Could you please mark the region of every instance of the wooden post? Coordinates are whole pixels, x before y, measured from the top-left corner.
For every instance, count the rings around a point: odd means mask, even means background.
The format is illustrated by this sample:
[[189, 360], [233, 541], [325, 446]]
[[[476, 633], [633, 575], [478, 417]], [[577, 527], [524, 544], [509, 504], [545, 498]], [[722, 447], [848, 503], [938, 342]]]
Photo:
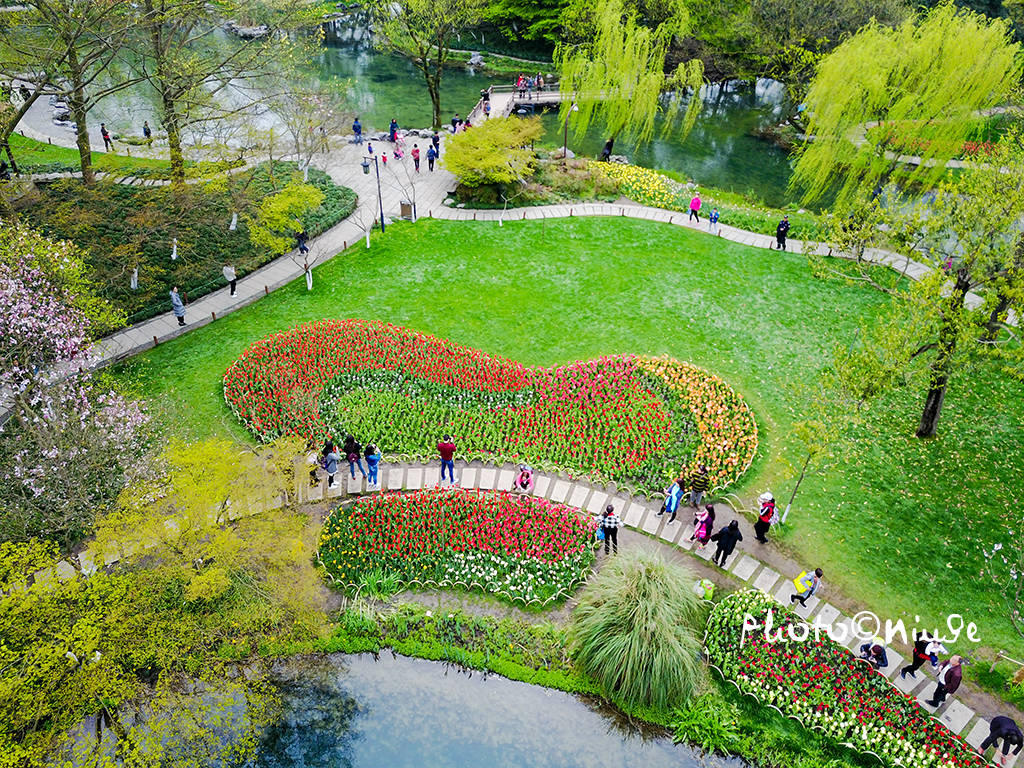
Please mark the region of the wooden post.
[[264, 285], [265, 291], [265, 295], [269, 296], [269, 290], [268, 286]]
[[212, 320], [215, 321], [216, 321], [217, 317], [215, 312], [211, 311]]
[[158, 344], [159, 343], [157, 338], [154, 334], [153, 339], [153, 345], [155, 348]]

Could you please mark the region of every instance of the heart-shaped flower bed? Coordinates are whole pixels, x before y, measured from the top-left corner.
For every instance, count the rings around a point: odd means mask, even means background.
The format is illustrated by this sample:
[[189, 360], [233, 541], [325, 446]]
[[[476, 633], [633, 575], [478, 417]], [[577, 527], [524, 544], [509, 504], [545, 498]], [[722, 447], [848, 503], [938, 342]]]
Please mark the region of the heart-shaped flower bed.
[[271, 336], [253, 344], [224, 374], [225, 401], [259, 439], [267, 441], [295, 433], [315, 443], [330, 435], [354, 434], [365, 444], [373, 442], [388, 456], [433, 459], [438, 439], [451, 433], [463, 458], [532, 463], [536, 467], [628, 483], [653, 493], [700, 462], [708, 465], [713, 485], [724, 488], [747, 469], [757, 449], [757, 427], [744, 401], [724, 382], [700, 369], [675, 360], [617, 356], [552, 368], [534, 368], [410, 330], [378, 322], [324, 320]]
[[597, 522], [577, 509], [535, 497], [452, 488], [427, 490], [409, 494], [392, 494], [363, 497], [349, 508], [338, 507], [328, 518], [321, 531], [319, 558], [333, 582], [356, 589], [371, 579], [392, 580], [400, 586], [460, 587], [488, 592], [515, 602], [545, 604], [565, 597], [588, 576], [594, 554], [591, 546]]
[[[880, 674], [823, 633], [818, 638], [794, 612], [777, 604], [764, 592], [749, 590], [733, 593], [716, 605], [708, 620], [705, 644], [710, 662], [744, 692], [855, 749], [874, 753], [888, 765], [918, 768], [957, 768], [987, 765], [968, 745], [922, 709], [915, 699], [902, 693]], [[769, 609], [773, 612], [769, 640], [762, 629], [743, 631], [745, 617], [751, 617], [750, 625], [765, 626]]]

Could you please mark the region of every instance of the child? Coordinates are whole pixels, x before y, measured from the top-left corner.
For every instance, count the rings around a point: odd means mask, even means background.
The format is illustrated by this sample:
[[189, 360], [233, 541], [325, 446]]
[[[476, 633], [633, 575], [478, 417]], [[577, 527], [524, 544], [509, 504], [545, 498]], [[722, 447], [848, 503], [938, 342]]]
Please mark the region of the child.
[[708, 504], [705, 508], [698, 516], [696, 527], [691, 539], [698, 542], [701, 547], [707, 544], [711, 537], [712, 532], [715, 519], [715, 511], [712, 505]]
[[393, 153], [395, 159], [402, 159], [404, 154], [400, 145], [397, 142], [394, 148]]
[[387, 160], [388, 160], [386, 152], [382, 152], [381, 155], [381, 161], [385, 167], [387, 164]]
[[717, 208], [714, 208], [708, 218], [708, 231], [713, 234], [718, 235], [719, 233], [719, 224], [718, 224], [720, 216], [719, 212]]

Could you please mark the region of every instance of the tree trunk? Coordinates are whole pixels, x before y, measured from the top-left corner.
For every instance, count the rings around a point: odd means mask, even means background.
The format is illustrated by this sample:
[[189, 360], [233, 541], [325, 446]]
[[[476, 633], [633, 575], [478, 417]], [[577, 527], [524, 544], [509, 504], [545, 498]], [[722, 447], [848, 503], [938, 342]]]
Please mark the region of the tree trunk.
[[69, 96], [68, 103], [72, 116], [76, 124], [76, 143], [79, 151], [83, 185], [91, 186], [96, 182], [92, 166], [91, 149], [87, 123], [87, 113], [81, 69], [78, 63], [77, 55], [73, 46], [69, 46], [67, 64], [72, 86]]
[[163, 122], [167, 135], [171, 169], [171, 179], [173, 186], [183, 185], [185, 181], [184, 160], [181, 144], [179, 120], [177, 113], [177, 104], [171, 95], [165, 90], [161, 95], [163, 110]]
[[994, 341], [997, 337], [999, 329], [1004, 319], [1010, 304], [1010, 299], [1003, 292], [999, 292], [997, 304], [991, 313], [986, 324], [986, 330], [982, 337], [984, 341]]
[[958, 318], [963, 309], [969, 285], [967, 272], [961, 269], [957, 273], [956, 280], [947, 302], [940, 330], [936, 356], [931, 365], [929, 375], [929, 387], [916, 436], [920, 438], [934, 437], [936, 431], [952, 369], [952, 359], [956, 351], [958, 336]]
[[10, 161], [12, 171], [16, 174], [20, 174], [16, 161], [9, 144], [9, 137], [15, 130], [20, 121], [35, 102], [41, 95], [46, 83], [38, 83], [29, 98], [25, 100], [9, 121], [4, 123], [0, 137], [0, 148], [2, 148]]
[[438, 131], [441, 127], [440, 83], [439, 76], [436, 81], [428, 74], [425, 75], [432, 106], [432, 128]]

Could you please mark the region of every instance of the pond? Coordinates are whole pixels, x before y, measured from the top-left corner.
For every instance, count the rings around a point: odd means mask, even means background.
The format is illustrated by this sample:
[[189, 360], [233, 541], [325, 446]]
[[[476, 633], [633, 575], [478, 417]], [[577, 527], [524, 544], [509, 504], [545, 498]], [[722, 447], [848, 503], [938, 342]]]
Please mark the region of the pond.
[[611, 712], [603, 712], [568, 694], [492, 676], [462, 672], [436, 662], [384, 654], [376, 661], [371, 655], [317, 657], [282, 663], [275, 671], [276, 684], [284, 700], [284, 717], [265, 734], [260, 755], [253, 768], [308, 768], [315, 766], [338, 768], [431, 768], [479, 766], [490, 768], [606, 768], [642, 765], [646, 768], [696, 768], [700, 766], [744, 766], [741, 760], [703, 757], [685, 745], [675, 745], [664, 735], [642, 734]]

